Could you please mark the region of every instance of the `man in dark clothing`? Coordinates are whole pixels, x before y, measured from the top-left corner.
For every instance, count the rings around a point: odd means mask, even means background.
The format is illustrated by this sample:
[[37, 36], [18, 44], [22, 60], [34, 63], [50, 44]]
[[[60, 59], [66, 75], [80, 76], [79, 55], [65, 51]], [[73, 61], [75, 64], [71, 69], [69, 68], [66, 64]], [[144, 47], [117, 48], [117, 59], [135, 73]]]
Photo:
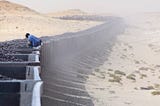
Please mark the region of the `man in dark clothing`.
[[28, 33], [26, 33], [26, 38], [27, 38], [29, 42], [28, 46], [29, 44], [29, 47], [36, 47], [40, 46], [42, 42], [41, 39], [38, 38], [33, 35], [32, 35]]

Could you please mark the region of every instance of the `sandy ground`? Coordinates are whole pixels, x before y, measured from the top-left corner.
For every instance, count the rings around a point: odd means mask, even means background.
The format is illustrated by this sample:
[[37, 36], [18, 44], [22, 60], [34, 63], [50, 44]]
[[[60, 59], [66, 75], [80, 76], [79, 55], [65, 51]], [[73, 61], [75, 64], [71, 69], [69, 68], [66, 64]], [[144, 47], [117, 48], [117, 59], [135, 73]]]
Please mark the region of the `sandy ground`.
[[117, 40], [111, 51], [111, 53], [106, 62], [101, 66], [93, 71], [92, 75], [87, 79], [86, 88], [93, 99], [95, 106], [158, 106], [160, 103], [159, 99], [160, 91], [160, 48], [160, 18], [159, 20], [160, 14], [158, 13], [152, 13], [148, 14], [144, 14], [125, 18], [126, 20], [127, 26], [126, 30], [124, 34], [118, 36]]
[[53, 36], [61, 34], [68, 32], [75, 32], [87, 29], [96, 25], [100, 24], [100, 22], [82, 21], [71, 21], [73, 20], [67, 21], [56, 19], [46, 19], [49, 17], [45, 18], [39, 19], [39, 17], [23, 17], [23, 16], [18, 17], [14, 17], [6, 16], [8, 17], [4, 19], [6, 20], [0, 21], [0, 24], [3, 26], [0, 26], [0, 35], [1, 41], [15, 39], [23, 39], [25, 37], [25, 33], [28, 32], [35, 35], [39, 37], [46, 36]]
[[[0, 1], [1, 10], [0, 11], [0, 41], [2, 41], [14, 39], [23, 39], [26, 32], [28, 32], [35, 35], [39, 37], [44, 36], [53, 36], [61, 34], [68, 32], [75, 32], [87, 29], [96, 25], [101, 24], [101, 22], [91, 21], [85, 21], [77, 20], [79, 21], [73, 20], [64, 20], [53, 18], [52, 17], [53, 13], [48, 16], [46, 14], [42, 14], [35, 12], [35, 11], [23, 6], [6, 1]], [[65, 12], [67, 14], [71, 14], [80, 13], [81, 15], [81, 11], [79, 10], [70, 10]], [[58, 13], [54, 14], [54, 16], [58, 16], [64, 12], [59, 12], [59, 15]]]
[[[158, 13], [148, 13], [150, 14], [136, 15], [125, 18], [127, 25], [125, 33], [121, 35], [119, 35], [115, 44], [110, 52], [108, 59], [103, 65], [96, 69], [92, 73], [87, 80], [86, 84], [86, 88], [90, 95], [93, 99], [95, 106], [158, 106], [160, 103], [159, 99], [160, 91], [160, 69], [160, 42], [160, 14]], [[102, 23], [103, 22], [89, 21], [63, 20], [52, 18], [42, 14], [36, 13], [36, 12], [25, 7], [20, 6], [15, 4], [11, 4], [5, 1], [0, 1], [1, 8], [0, 13], [0, 41], [23, 38], [25, 33], [29, 32], [38, 36], [46, 36], [62, 34], [66, 32], [75, 32], [87, 29], [94, 26]], [[57, 16], [61, 16], [62, 14], [55, 13]], [[80, 15], [84, 15], [87, 13], [83, 13]], [[77, 14], [75, 11], [73, 14]]]
[[69, 16], [80, 15], [84, 16], [82, 15], [87, 15], [89, 14], [78, 9], [71, 9], [69, 10], [61, 11], [50, 13], [45, 14], [50, 17], [58, 17]]

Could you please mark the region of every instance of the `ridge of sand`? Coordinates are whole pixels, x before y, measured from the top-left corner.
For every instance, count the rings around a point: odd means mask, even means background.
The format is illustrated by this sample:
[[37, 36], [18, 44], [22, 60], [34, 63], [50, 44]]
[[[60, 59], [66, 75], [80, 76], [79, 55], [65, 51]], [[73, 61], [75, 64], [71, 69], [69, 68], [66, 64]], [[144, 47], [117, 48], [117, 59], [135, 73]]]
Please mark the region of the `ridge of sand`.
[[52, 36], [65, 33], [66, 32], [75, 32], [87, 29], [94, 26], [101, 24], [102, 22], [85, 21], [67, 20], [63, 20], [52, 18], [49, 17], [43, 14], [41, 14], [32, 10], [27, 7], [17, 4], [3, 0], [4, 1], [0, 1], [0, 39], [1, 37], [0, 41], [10, 40], [15, 39], [20, 39], [24, 38], [25, 33], [28, 32], [35, 35], [39, 37], [44, 36]]
[[79, 9], [68, 9], [70, 10], [60, 11], [52, 13], [48, 13], [45, 15], [52, 17], [59, 17], [68, 16], [81, 15], [88, 15], [88, 13], [84, 12]]
[[32, 10], [29, 8], [15, 3], [11, 3], [11, 2], [5, 0], [1, 0], [0, 3], [0, 15], [24, 15], [22, 16], [27, 15], [38, 15], [39, 13], [33, 10]]

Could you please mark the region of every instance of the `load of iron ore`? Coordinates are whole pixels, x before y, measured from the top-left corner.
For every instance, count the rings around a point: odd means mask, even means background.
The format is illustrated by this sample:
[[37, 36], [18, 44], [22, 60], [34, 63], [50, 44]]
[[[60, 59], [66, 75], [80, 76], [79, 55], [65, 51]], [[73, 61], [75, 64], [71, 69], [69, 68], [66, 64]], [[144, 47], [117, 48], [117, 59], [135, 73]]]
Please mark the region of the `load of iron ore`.
[[18, 39], [16, 40], [7, 41], [3, 42], [0, 42], [0, 62], [21, 62], [24, 60], [20, 59], [19, 59], [11, 55], [6, 55], [9, 54], [15, 54], [17, 49], [26, 48], [28, 48], [27, 44], [27, 40], [25, 39]]

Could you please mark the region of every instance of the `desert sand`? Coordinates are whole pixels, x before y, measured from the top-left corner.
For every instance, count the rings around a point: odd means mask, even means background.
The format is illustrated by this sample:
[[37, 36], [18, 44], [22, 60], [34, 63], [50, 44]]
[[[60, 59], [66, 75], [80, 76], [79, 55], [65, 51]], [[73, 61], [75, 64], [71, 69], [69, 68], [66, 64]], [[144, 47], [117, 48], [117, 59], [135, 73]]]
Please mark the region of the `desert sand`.
[[88, 15], [88, 13], [84, 12], [79, 9], [71, 9], [69, 10], [61, 11], [50, 13], [45, 14], [50, 17], [58, 17], [69, 16], [80, 15], [84, 16], [82, 15]]
[[[110, 51], [110, 53], [105, 62], [101, 66], [94, 69], [91, 75], [87, 79], [85, 86], [90, 96], [91, 96], [95, 106], [159, 106], [160, 102], [159, 100], [160, 90], [160, 69], [160, 31], [160, 13], [144, 13], [142, 14], [136, 14], [127, 17], [123, 17], [125, 21], [127, 26], [125, 32], [117, 37], [116, 43]], [[0, 1], [0, 41], [3, 41], [15, 39], [23, 39], [26, 32], [29, 32], [38, 36], [38, 37], [47, 36], [53, 36], [61, 34], [68, 32], [76, 32], [87, 29], [100, 24], [104, 22], [99, 21], [79, 20], [64, 20], [52, 17], [79, 15], [85, 16], [87, 13], [76, 10], [46, 14], [42, 14], [20, 5], [8, 2], [3, 0], [4, 1]]]
[[[5, 0], [1, 0], [0, 3], [1, 8], [0, 11], [0, 41], [10, 40], [15, 39], [23, 39], [26, 32], [28, 32], [35, 35], [39, 37], [44, 36], [53, 36], [61, 34], [68, 32], [76, 32], [82, 30], [84, 30], [102, 23], [102, 22], [91, 21], [69, 20], [63, 20], [51, 17], [53, 13], [48, 16], [49, 15], [39, 13], [24, 6], [6, 1]], [[67, 14], [73, 14], [80, 12], [80, 14], [82, 13], [78, 10], [70, 10], [65, 13]], [[58, 13], [60, 14], [56, 13], [57, 16], [62, 13], [60, 12]]]
[[160, 26], [159, 21], [160, 13], [144, 13], [142, 14], [138, 14], [133, 16], [125, 17], [125, 22], [126, 20], [127, 27], [124, 34], [118, 36], [115, 44], [112, 49], [107, 61], [102, 65], [98, 68], [97, 67], [89, 77], [86, 84], [86, 88], [93, 99], [95, 106], [158, 106], [160, 103], [159, 99], [160, 91], [160, 69], [159, 71], [160, 65]]

